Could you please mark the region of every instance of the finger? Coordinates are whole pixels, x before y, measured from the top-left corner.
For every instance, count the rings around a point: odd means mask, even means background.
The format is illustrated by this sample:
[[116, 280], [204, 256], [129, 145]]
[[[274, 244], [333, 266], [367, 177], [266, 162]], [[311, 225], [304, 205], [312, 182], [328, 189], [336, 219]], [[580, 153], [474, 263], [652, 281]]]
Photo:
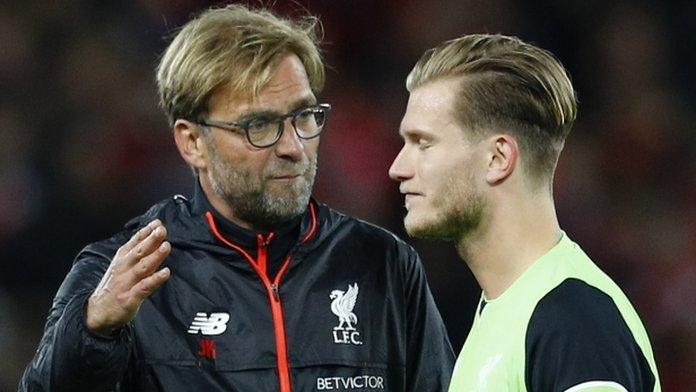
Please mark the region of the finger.
[[147, 256], [143, 258], [132, 267], [131, 270], [133, 277], [133, 282], [137, 282], [153, 273], [160, 265], [168, 255], [171, 249], [170, 242], [165, 241], [160, 244], [158, 248]]
[[111, 264], [106, 271], [92, 295], [94, 297], [100, 297], [107, 293], [110, 289], [111, 284], [113, 275], [113, 264]]
[[135, 233], [119, 250], [126, 254], [145, 238], [150, 235], [153, 230], [160, 225], [161, 225], [161, 221], [159, 219], [155, 219]]
[[167, 281], [171, 274], [170, 269], [166, 267], [161, 270], [156, 272], [149, 276], [139, 281], [131, 290], [132, 298], [140, 302], [141, 302], [150, 295]]
[[126, 266], [129, 267], [133, 266], [143, 258], [151, 254], [159, 247], [166, 236], [166, 229], [162, 225], [155, 227], [149, 235], [139, 243], [134, 246], [128, 253], [126, 257]]

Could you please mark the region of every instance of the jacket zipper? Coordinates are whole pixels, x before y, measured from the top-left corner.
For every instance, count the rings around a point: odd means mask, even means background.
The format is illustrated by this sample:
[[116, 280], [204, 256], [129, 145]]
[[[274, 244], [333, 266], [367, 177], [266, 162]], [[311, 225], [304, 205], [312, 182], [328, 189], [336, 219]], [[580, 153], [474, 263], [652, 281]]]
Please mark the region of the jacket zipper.
[[[249, 253], [242, 248], [224, 238], [219, 232], [215, 223], [212, 213], [207, 212], [205, 216], [215, 237], [226, 245], [242, 254], [256, 272], [266, 289], [271, 308], [273, 322], [276, 351], [277, 366], [280, 388], [280, 392], [292, 392], [288, 357], [287, 350], [287, 345], [282, 306], [279, 294], [279, 283], [291, 260], [291, 255], [288, 255], [284, 261], [273, 282], [266, 276], [267, 246], [272, 238], [273, 232], [266, 238], [260, 235], [257, 236], [258, 248], [257, 260], [254, 260]], [[303, 241], [309, 240], [308, 235]]]
[[266, 274], [267, 256], [267, 247], [271, 240], [274, 233], [270, 233], [268, 237], [264, 238], [260, 233], [257, 237], [258, 241], [258, 252], [256, 264], [252, 263], [252, 266], [256, 271], [266, 288], [271, 307], [275, 339], [277, 364], [280, 387], [280, 392], [292, 392], [287, 351], [287, 345], [282, 305], [279, 294], [279, 284], [281, 276], [291, 259], [290, 255], [287, 256], [276, 276], [272, 283]]
[[[292, 392], [285, 327], [282, 305], [279, 293], [280, 280], [290, 264], [292, 257], [291, 253], [287, 256], [272, 283], [266, 274], [267, 248], [275, 232], [271, 232], [265, 239], [261, 234], [257, 235], [258, 253], [256, 261], [242, 248], [225, 239], [218, 231], [212, 212], [206, 212], [205, 217], [215, 237], [226, 245], [242, 254], [256, 272], [266, 289], [271, 307], [274, 330], [278, 374], [279, 376], [280, 392]], [[305, 243], [316, 234], [317, 219], [315, 206], [310, 202], [309, 208], [311, 216], [311, 227], [300, 243]]]
[[278, 285], [274, 283], [271, 286], [272, 291], [274, 299], [277, 301], [279, 301], [279, 298]]

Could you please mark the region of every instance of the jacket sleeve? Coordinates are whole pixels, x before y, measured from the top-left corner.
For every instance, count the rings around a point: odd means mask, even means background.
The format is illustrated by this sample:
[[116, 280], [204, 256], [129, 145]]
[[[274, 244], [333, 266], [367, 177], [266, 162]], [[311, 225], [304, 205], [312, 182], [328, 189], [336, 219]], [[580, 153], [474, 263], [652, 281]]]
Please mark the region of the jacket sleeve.
[[406, 273], [407, 291], [406, 296], [407, 344], [406, 383], [410, 391], [446, 391], [448, 387], [455, 360], [454, 355], [445, 327], [430, 290], [419, 256], [411, 247], [401, 254], [408, 259], [404, 264], [407, 268]]
[[18, 391], [74, 391], [78, 390], [101, 391], [114, 390], [128, 363], [133, 344], [132, 333], [129, 326], [124, 327], [115, 338], [104, 338], [91, 333], [85, 326], [84, 311], [87, 300], [100, 281], [108, 266], [113, 253], [95, 246], [90, 246], [80, 254], [57, 292], [44, 329], [44, 333], [34, 357], [25, 370], [19, 385]]

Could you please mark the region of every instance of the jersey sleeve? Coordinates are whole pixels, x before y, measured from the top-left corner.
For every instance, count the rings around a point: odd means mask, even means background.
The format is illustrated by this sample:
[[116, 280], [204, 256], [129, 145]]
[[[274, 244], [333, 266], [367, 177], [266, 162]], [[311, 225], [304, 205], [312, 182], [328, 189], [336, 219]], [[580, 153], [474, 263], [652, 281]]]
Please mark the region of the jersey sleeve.
[[418, 255], [411, 247], [405, 252], [407, 272], [406, 314], [407, 324], [407, 347], [406, 384], [410, 391], [446, 391], [450, 380], [454, 364], [454, 354], [445, 327], [430, 290], [422, 264]]
[[45, 325], [43, 336], [34, 357], [25, 370], [19, 385], [18, 391], [110, 391], [115, 389], [127, 365], [132, 348], [132, 332], [129, 326], [124, 327], [117, 336], [112, 338], [100, 337], [88, 331], [85, 325], [84, 311], [87, 300], [100, 281], [110, 262], [110, 258], [103, 253], [88, 248], [79, 255], [58, 291], [55, 297]]
[[539, 301], [530, 319], [525, 342], [525, 381], [528, 391], [566, 391], [570, 392], [591, 391], [653, 391], [655, 379], [647, 361], [615, 303], [607, 294], [578, 279], [567, 279]]

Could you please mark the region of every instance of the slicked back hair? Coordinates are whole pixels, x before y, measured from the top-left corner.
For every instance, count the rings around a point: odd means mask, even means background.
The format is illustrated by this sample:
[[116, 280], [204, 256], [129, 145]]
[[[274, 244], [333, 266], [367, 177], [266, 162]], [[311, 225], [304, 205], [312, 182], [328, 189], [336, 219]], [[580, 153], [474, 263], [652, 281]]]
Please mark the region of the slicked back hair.
[[445, 42], [425, 52], [408, 76], [406, 81], [407, 89], [411, 92], [420, 86], [442, 78], [455, 77], [461, 81], [452, 110], [454, 116], [466, 132], [466, 136], [477, 140], [495, 132], [508, 132], [515, 137], [519, 144], [526, 163], [526, 168], [532, 180], [552, 180], [558, 158], [577, 115], [577, 103], [575, 91], [563, 66], [550, 52], [527, 43], [515, 37], [500, 35], [477, 34], [465, 36]]

